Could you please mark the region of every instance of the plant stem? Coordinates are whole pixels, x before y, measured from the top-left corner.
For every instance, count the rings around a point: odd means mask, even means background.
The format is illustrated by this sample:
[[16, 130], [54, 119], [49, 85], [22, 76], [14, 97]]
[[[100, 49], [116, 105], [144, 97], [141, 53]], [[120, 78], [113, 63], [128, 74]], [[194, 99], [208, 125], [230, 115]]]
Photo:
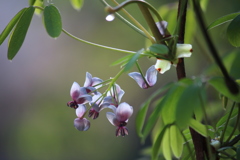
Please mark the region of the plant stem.
[[239, 92], [239, 88], [235, 81], [231, 78], [222, 62], [214, 45], [206, 29], [206, 26], [202, 16], [202, 11], [199, 2], [197, 0], [193, 0], [193, 4], [195, 13], [197, 18], [199, 22], [199, 24], [205, 39], [208, 47], [211, 52], [212, 55], [217, 64], [222, 72], [225, 79], [225, 82], [227, 86], [231, 93], [236, 94], [240, 93]]
[[154, 20], [149, 10], [148, 9], [148, 8], [141, 4], [138, 4], [139, 7], [144, 17], [147, 22], [150, 29], [151, 29], [152, 33], [154, 36], [157, 43], [159, 44], [163, 43], [162, 38], [163, 40], [163, 36], [160, 33], [159, 29], [158, 29]]
[[233, 135], [239, 124], [240, 118], [240, 104], [238, 104], [238, 110], [237, 119], [233, 130], [229, 136], [225, 143], [228, 143], [231, 139]]
[[233, 102], [233, 104], [229, 113], [229, 115], [227, 119], [223, 130], [222, 133], [220, 140], [221, 145], [223, 142], [224, 136], [229, 122], [234, 108], [235, 104], [235, 102]]
[[102, 45], [88, 41], [84, 40], [73, 35], [66, 31], [67, 30], [62, 29], [62, 33], [63, 32], [72, 38], [81, 42], [94, 46], [110, 50], [122, 52], [131, 54], [135, 54], [137, 52], [133, 51], [125, 50], [111, 47]]
[[[123, 11], [130, 20], [132, 20], [132, 22], [136, 25], [134, 25], [118, 13], [117, 12], [115, 13], [117, 17], [133, 29], [139, 33], [147, 38], [153, 43], [155, 42], [154, 36], [153, 38], [148, 31], [133, 17], [124, 9], [123, 10]], [[104, 0], [101, 1], [106, 5], [110, 7], [110, 5]], [[118, 5], [120, 4], [118, 3], [114, 0], [113, 0], [117, 6]]]
[[[179, 37], [178, 39], [178, 43], [184, 43], [185, 28], [187, 9], [187, 0], [179, 0], [178, 13], [178, 28], [177, 32]], [[205, 156], [204, 151], [205, 153], [205, 149], [207, 149], [206, 145], [205, 145], [207, 140], [201, 135], [197, 132], [191, 128], [190, 129], [189, 127], [190, 131], [194, 145], [195, 148], [196, 160], [203, 160]], [[186, 75], [184, 63], [184, 59], [182, 58], [180, 58], [176, 68], [178, 80], [179, 80], [186, 77]], [[208, 155], [207, 153], [206, 155]]]

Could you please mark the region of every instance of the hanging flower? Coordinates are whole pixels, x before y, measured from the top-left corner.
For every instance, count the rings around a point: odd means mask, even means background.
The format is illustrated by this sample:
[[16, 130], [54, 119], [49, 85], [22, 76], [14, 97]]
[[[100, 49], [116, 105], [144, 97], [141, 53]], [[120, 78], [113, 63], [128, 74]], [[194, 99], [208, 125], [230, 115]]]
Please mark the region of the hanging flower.
[[80, 85], [76, 82], [74, 82], [70, 90], [70, 96], [71, 96], [73, 101], [69, 101], [67, 104], [69, 107], [74, 108], [76, 109], [78, 106], [78, 104], [84, 104], [88, 102], [91, 102], [92, 98], [92, 96], [87, 93], [87, 89], [84, 87], [80, 87]]
[[133, 107], [128, 104], [124, 102], [120, 104], [119, 105], [116, 109], [116, 107], [112, 105], [111, 104], [113, 112], [107, 112], [106, 115], [108, 119], [111, 124], [117, 127], [116, 132], [116, 136], [123, 136], [128, 135], [128, 130], [125, 126], [127, 125], [128, 120], [131, 116], [133, 112]]
[[103, 82], [103, 80], [97, 77], [92, 77], [92, 75], [90, 73], [86, 72], [86, 77], [84, 85], [84, 87], [86, 87], [88, 93], [92, 92], [97, 93], [97, 92], [96, 90], [103, 85], [98, 85], [98, 84]]
[[86, 112], [86, 106], [83, 104], [78, 104], [78, 106], [76, 110], [76, 114], [78, 118], [77, 117], [74, 121], [74, 124], [75, 128], [79, 130], [80, 131], [84, 131], [88, 130], [90, 126], [90, 122], [85, 118], [84, 117], [84, 116]]
[[143, 76], [138, 72], [133, 72], [128, 74], [130, 77], [134, 79], [141, 88], [146, 89], [153, 86], [153, 84], [154, 86], [157, 80], [157, 71], [154, 66], [154, 65], [150, 67], [146, 72], [145, 77], [141, 77]]
[[192, 53], [192, 45], [190, 44], [177, 44], [176, 53], [176, 59], [177, 57], [176, 61], [171, 62], [171, 61], [161, 59], [157, 59], [157, 61], [155, 65], [155, 69], [160, 73], [162, 74], [166, 72], [168, 70], [169, 70], [172, 64], [175, 65], [177, 65], [178, 61], [178, 58], [190, 57]]

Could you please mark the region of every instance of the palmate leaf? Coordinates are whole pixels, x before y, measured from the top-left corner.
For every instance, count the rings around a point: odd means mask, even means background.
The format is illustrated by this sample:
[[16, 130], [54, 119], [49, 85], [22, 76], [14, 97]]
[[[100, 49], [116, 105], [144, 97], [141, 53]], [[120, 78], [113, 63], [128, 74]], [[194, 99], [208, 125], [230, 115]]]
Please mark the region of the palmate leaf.
[[50, 36], [54, 38], [58, 37], [61, 33], [62, 29], [62, 25], [61, 16], [58, 9], [53, 5], [50, 5], [45, 7], [43, 12], [44, 24], [45, 27], [47, 32], [49, 35]]
[[9, 39], [8, 50], [8, 59], [11, 60], [12, 60], [17, 53], [21, 47], [23, 43], [28, 30], [30, 24], [35, 10], [35, 8], [31, 6], [30, 7], [26, 9], [24, 13], [22, 13], [22, 15], [16, 25], [14, 30], [13, 31]]
[[16, 24], [22, 15], [26, 10], [28, 8], [24, 8], [18, 12], [11, 20], [8, 24], [3, 31], [0, 36], [0, 45], [2, 44], [8, 35], [9, 35], [13, 28]]
[[209, 30], [213, 28], [221, 25], [231, 21], [237, 16], [240, 14], [240, 12], [236, 12], [238, 13], [232, 13], [221, 17], [216, 20], [210, 24], [207, 28]]
[[71, 3], [74, 9], [79, 11], [82, 7], [84, 2], [84, 0], [70, 0]]
[[[153, 99], [160, 94], [168, 89], [169, 89], [169, 87], [174, 83], [168, 83], [168, 84], [164, 86], [151, 95], [142, 105], [139, 110], [136, 117], [136, 130], [138, 135], [144, 139], [147, 138], [143, 135], [142, 131], [146, 116], [148, 109]], [[151, 122], [150, 122], [148, 123], [153, 123]], [[154, 121], [153, 124], [155, 123]]]
[[239, 15], [235, 17], [229, 25], [227, 29], [227, 34], [228, 40], [233, 46], [238, 47], [240, 46], [240, 26], [239, 28], [240, 24], [240, 15]]

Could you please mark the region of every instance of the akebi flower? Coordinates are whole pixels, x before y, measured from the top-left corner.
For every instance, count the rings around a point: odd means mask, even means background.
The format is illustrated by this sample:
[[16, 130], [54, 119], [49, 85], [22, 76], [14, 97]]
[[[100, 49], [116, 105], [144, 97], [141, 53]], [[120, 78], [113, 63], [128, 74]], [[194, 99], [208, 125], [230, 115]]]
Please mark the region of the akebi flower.
[[123, 136], [128, 135], [128, 130], [125, 126], [127, 125], [127, 123], [133, 112], [133, 107], [128, 104], [124, 102], [122, 103], [120, 103], [117, 108], [111, 104], [113, 112], [107, 112], [106, 114], [107, 118], [111, 124], [117, 127], [116, 132], [116, 136]]
[[92, 75], [90, 73], [86, 72], [86, 77], [84, 85], [84, 87], [86, 87], [88, 93], [92, 92], [97, 93], [96, 90], [100, 87], [103, 85], [97, 85], [103, 82], [103, 80], [97, 77], [92, 77]]
[[89, 110], [89, 114], [88, 116], [93, 118], [94, 119], [98, 118], [100, 111], [104, 109], [105, 108], [109, 108], [107, 107], [111, 104], [106, 103], [102, 103], [102, 97], [101, 99], [102, 94], [100, 92], [96, 92], [98, 93], [92, 97], [92, 102], [90, 102], [90, 105], [93, 107]]
[[171, 61], [161, 59], [157, 59], [157, 61], [155, 65], [155, 69], [160, 73], [162, 74], [166, 72], [168, 70], [169, 70], [172, 64], [176, 66], [178, 62], [178, 58], [190, 57], [192, 53], [192, 45], [190, 44], [177, 44], [176, 53], [176, 61], [171, 62]]
[[112, 86], [111, 90], [107, 93], [107, 97], [104, 98], [102, 105], [104, 105], [104, 108], [107, 108], [107, 105], [114, 105], [116, 107], [119, 105], [123, 95], [124, 95], [125, 91], [124, 93], [124, 89], [123, 91], [118, 84], [114, 84], [116, 85]]
[[76, 114], [78, 118], [77, 117], [74, 121], [74, 124], [75, 128], [79, 130], [80, 131], [84, 131], [88, 130], [90, 126], [90, 122], [85, 118], [84, 117], [84, 116], [86, 112], [86, 106], [83, 104], [78, 104], [78, 106], [76, 110]]
[[153, 84], [154, 86], [157, 80], [157, 71], [154, 66], [154, 65], [150, 67], [146, 72], [146, 73], [145, 77], [141, 77], [143, 76], [138, 72], [132, 72], [128, 74], [130, 77], [134, 79], [141, 88], [146, 89], [153, 86]]
[[70, 96], [71, 96], [73, 101], [69, 101], [67, 104], [69, 107], [74, 108], [76, 109], [78, 106], [78, 104], [84, 104], [92, 101], [92, 96], [87, 93], [87, 91], [86, 87], [80, 87], [80, 85], [76, 82], [75, 81], [72, 85], [72, 86], [70, 90]]

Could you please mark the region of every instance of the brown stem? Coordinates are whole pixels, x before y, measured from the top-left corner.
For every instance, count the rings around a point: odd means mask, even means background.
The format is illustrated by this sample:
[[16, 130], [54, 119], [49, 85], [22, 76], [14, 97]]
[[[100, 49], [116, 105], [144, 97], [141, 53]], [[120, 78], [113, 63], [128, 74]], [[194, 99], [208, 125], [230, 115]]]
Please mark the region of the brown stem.
[[[190, 129], [189, 127], [190, 131], [194, 145], [195, 148], [196, 160], [203, 160], [205, 156], [205, 152], [206, 153], [208, 153], [207, 146], [207, 139], [191, 128]], [[184, 43], [185, 28], [187, 9], [187, 0], [179, 0], [178, 13], [178, 20], [179, 24], [178, 33], [179, 38], [178, 39], [178, 43]], [[184, 62], [184, 58], [179, 58], [179, 61], [176, 69], [177, 73], [178, 80], [179, 80], [186, 77], [185, 67]], [[208, 156], [208, 154], [206, 154], [207, 158]]]

